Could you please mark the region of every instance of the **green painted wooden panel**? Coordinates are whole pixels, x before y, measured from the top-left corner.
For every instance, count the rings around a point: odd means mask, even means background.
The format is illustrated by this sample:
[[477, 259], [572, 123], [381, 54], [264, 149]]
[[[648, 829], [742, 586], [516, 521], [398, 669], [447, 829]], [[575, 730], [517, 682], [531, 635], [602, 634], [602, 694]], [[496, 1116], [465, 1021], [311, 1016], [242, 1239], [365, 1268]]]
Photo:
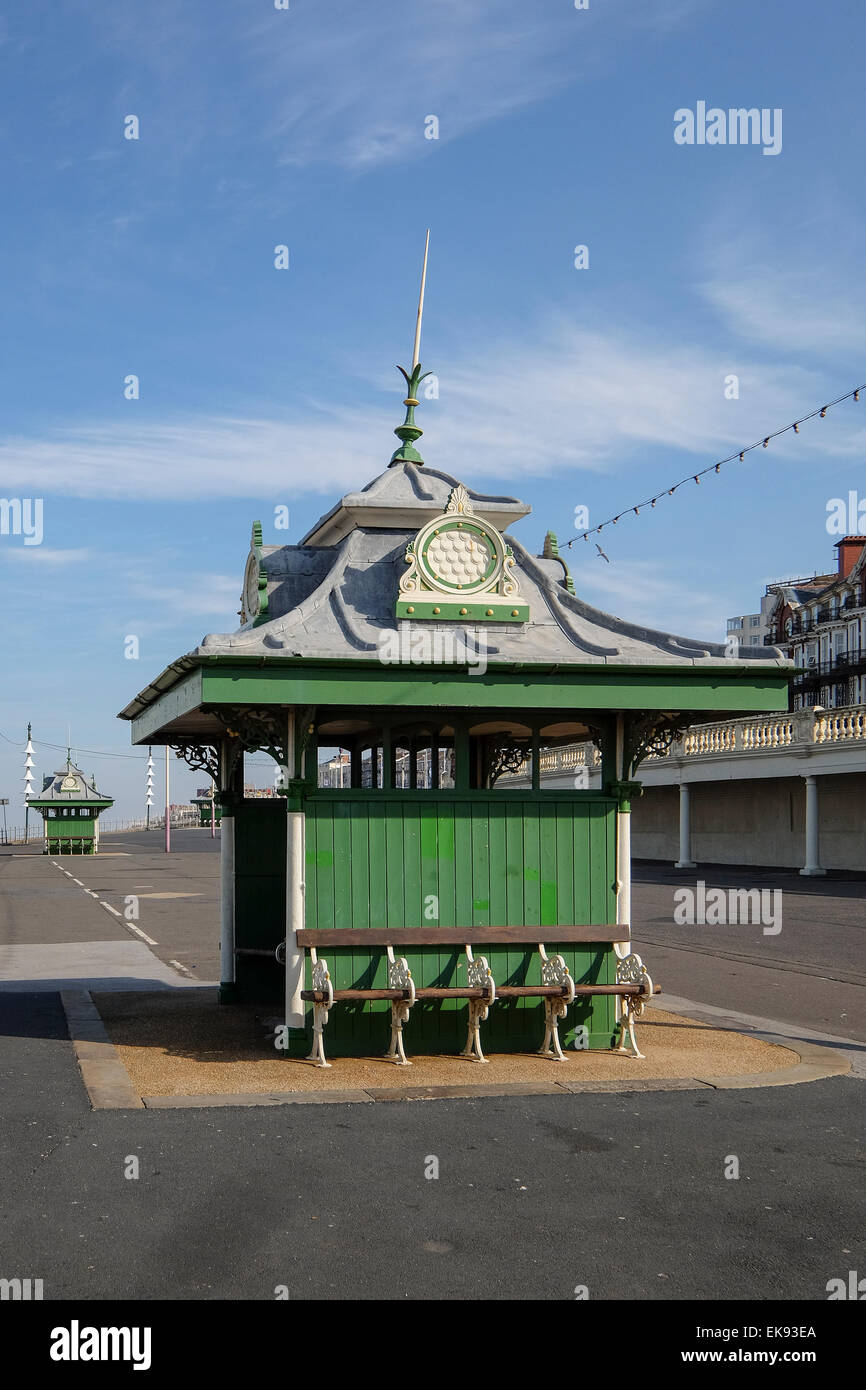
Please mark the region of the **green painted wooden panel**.
[[[239, 802], [233, 815], [235, 844], [235, 922], [236, 946], [272, 950], [286, 937], [286, 802], [284, 798], [262, 798]], [[235, 961], [238, 999], [279, 1002], [284, 996], [284, 973], [267, 959], [241, 956]], [[327, 892], [327, 877], [321, 883], [314, 877], [313, 892]]]
[[[385, 797], [347, 791], [312, 795], [306, 802], [306, 924], [310, 928], [431, 925], [562, 925], [615, 920], [615, 801], [601, 796], [502, 797], [499, 793], [435, 794], [424, 792]], [[334, 1007], [328, 1026], [329, 1042], [336, 1054], [384, 1051], [388, 1038], [388, 1003], [359, 1001]], [[467, 1007], [463, 1000], [416, 1004], [411, 1015], [413, 1050], [459, 1051], [465, 1035]], [[535, 1000], [499, 1002], [484, 1028], [488, 1047], [538, 1047], [543, 1034], [543, 1006]], [[329, 949], [326, 954], [335, 988], [382, 987], [386, 982], [385, 951], [354, 948]], [[418, 986], [452, 986], [466, 982], [465, 956], [458, 949], [430, 946], [406, 953]], [[538, 951], [511, 946], [484, 948], [497, 984], [541, 983]], [[556, 945], [578, 981], [610, 982], [615, 965], [609, 944]], [[573, 1007], [563, 1037], [572, 1038], [574, 1025], [586, 1023], [590, 1030], [590, 1047], [609, 1047], [614, 1025], [614, 1000], [602, 997]]]

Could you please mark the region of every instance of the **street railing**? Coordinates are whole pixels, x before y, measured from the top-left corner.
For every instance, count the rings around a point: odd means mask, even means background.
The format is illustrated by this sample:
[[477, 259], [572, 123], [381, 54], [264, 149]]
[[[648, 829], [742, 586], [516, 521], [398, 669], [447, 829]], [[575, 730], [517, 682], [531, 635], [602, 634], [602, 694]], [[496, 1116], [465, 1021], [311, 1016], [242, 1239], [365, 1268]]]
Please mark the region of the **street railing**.
[[[670, 757], [682, 759], [752, 754], [804, 746], [846, 744], [855, 747], [866, 738], [866, 704], [817, 711], [811, 708], [778, 715], [747, 717], [692, 726], [665, 751], [649, 753], [644, 762], [658, 764]], [[591, 772], [601, 767], [601, 754], [594, 744], [585, 742], [542, 751], [540, 755], [540, 773], [542, 777], [586, 766]], [[517, 771], [501, 775], [499, 782], [528, 778], [531, 764], [528, 757]]]

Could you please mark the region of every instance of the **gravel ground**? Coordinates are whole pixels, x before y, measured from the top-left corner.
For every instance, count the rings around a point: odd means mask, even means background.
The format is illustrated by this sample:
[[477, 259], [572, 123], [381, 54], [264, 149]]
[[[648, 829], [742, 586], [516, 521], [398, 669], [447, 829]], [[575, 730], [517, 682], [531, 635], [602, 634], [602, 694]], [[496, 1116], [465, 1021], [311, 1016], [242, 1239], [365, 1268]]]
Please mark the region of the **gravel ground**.
[[[218, 1006], [215, 991], [196, 990], [194, 995], [183, 990], [165, 994], [110, 993], [93, 995], [95, 1004], [139, 1095], [154, 1096], [358, 1089], [369, 1087], [408, 1087], [550, 1081], [595, 1081], [724, 1076], [781, 1069], [798, 1061], [795, 1052], [738, 1033], [719, 1030], [653, 1008], [637, 1026], [638, 1042], [647, 1059], [642, 1062], [604, 1052], [571, 1053], [565, 1064], [532, 1055], [492, 1055], [486, 1067], [456, 1056], [411, 1057], [411, 1029], [403, 1035], [412, 1067], [398, 1067], [380, 1058], [333, 1058], [332, 1068], [323, 1069], [305, 1061], [275, 1055], [252, 1009]], [[383, 1020], [383, 1052], [387, 1044], [387, 1029]]]

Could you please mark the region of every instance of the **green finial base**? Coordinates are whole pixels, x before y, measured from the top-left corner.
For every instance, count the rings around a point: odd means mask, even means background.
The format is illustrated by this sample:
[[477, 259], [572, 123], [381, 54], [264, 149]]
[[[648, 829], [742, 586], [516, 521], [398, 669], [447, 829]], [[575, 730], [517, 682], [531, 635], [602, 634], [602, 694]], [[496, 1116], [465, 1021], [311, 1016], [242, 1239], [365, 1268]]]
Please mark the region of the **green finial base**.
[[401, 441], [401, 446], [392, 456], [389, 466], [402, 462], [411, 462], [423, 465], [424, 460], [413, 446], [424, 432], [415, 424], [414, 411], [419, 402], [416, 394], [421, 381], [432, 373], [422, 373], [420, 362], [414, 366], [411, 376], [403, 367], [398, 367], [407, 383], [408, 393], [407, 398], [403, 402], [407, 409], [403, 424], [395, 428], [394, 432]]

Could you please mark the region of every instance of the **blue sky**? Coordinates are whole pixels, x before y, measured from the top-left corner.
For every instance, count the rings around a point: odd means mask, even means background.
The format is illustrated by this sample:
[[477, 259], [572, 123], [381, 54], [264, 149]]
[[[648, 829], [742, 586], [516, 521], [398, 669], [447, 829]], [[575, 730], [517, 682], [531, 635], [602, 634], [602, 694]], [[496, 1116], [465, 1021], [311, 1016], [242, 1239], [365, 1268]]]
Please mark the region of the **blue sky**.
[[[409, 362], [424, 229], [432, 229], [422, 360], [439, 378], [439, 396], [419, 409], [424, 459], [481, 490], [517, 493], [534, 507], [514, 533], [537, 551], [548, 528], [569, 539], [576, 505], [588, 506], [593, 524], [866, 380], [861, 251], [864, 240], [862, 53], [866, 15], [858, 0], [812, 1], [593, 0], [579, 12], [569, 0], [294, 0], [282, 11], [269, 0], [32, 0], [0, 21], [3, 313], [0, 347], [0, 497], [44, 498], [43, 544], [0, 535], [2, 653], [0, 792], [20, 804], [23, 735], [29, 717], [37, 739], [97, 750], [135, 756], [116, 711], [204, 632], [233, 629], [252, 520], [262, 519], [266, 542], [295, 541], [340, 494], [375, 477], [391, 455], [403, 391], [394, 362]], [[827, 500], [865, 487], [866, 402], [844, 404], [785, 439], [602, 534], [609, 566], [581, 541], [568, 553], [578, 593], [600, 607], [685, 635], [721, 639], [727, 615], [755, 610], [766, 581], [831, 568], [834, 538], [825, 529]], [[782, 109], [782, 152], [768, 157], [758, 145], [676, 145], [673, 113], [698, 105]], [[127, 817], [143, 803], [144, 762], [81, 755]], [[178, 800], [205, 779], [175, 765]], [[275, 506], [290, 507], [289, 534], [272, 530]], [[275, 245], [289, 246], [290, 269], [274, 269]], [[140, 377], [140, 399], [123, 398], [127, 374]], [[139, 660], [124, 659], [126, 635], [139, 636]], [[589, 246], [589, 268], [574, 269], [575, 245]], [[37, 747], [37, 772], [51, 770], [53, 751]], [[124, 139], [124, 119], [138, 116], [139, 140]], [[739, 399], [724, 398], [728, 375], [739, 376]], [[424, 138], [428, 116], [438, 117], [439, 139]]]

